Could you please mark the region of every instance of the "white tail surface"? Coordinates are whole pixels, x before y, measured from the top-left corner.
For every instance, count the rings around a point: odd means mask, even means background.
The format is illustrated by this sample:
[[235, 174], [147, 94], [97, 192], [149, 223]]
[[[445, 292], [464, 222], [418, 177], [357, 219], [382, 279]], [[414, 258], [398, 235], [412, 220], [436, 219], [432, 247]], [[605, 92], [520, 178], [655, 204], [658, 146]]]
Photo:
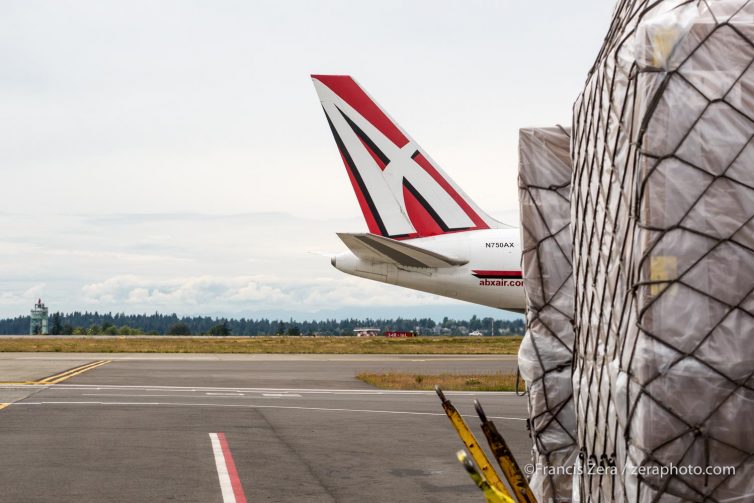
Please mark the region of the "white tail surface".
[[506, 227], [483, 212], [436, 164], [376, 103], [350, 76], [312, 75], [314, 84], [366, 221], [370, 233], [399, 240], [465, 231]]

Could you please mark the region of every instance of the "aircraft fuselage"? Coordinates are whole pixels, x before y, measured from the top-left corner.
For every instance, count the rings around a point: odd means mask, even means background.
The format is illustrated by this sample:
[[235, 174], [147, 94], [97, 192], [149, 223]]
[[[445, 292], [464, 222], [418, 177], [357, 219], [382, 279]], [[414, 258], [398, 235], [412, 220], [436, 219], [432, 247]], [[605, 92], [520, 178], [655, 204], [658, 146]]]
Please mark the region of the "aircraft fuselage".
[[350, 251], [333, 257], [332, 264], [342, 272], [365, 278], [496, 308], [522, 312], [525, 307], [525, 297], [520, 265], [521, 253], [519, 229], [487, 229], [467, 232], [461, 232], [407, 240], [402, 241], [440, 254], [468, 261], [465, 265], [447, 268], [412, 267], [360, 259]]

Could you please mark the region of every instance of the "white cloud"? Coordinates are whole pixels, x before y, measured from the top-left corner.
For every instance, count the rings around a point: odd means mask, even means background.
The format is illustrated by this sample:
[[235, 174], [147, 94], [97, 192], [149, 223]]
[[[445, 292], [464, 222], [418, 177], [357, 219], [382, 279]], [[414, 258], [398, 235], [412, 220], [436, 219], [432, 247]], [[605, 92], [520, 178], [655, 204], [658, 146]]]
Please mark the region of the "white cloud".
[[15, 316], [28, 313], [34, 301], [40, 296], [52, 311], [175, 312], [181, 314], [267, 317], [310, 316], [320, 313], [330, 313], [334, 316], [367, 315], [437, 316], [447, 314], [441, 308], [482, 311], [465, 303], [346, 275], [333, 268], [327, 255], [309, 252], [316, 250], [344, 251], [345, 247], [335, 235], [335, 230], [358, 231], [363, 224], [359, 218], [338, 221], [303, 219], [289, 215], [264, 213], [239, 215], [205, 215], [201, 214], [84, 216], [49, 215], [42, 219], [33, 216], [0, 214], [0, 224], [5, 230], [6, 246], [0, 246], [0, 316]]
[[36, 283], [21, 291], [4, 291], [0, 292], [0, 306], [5, 306], [9, 307], [21, 305], [26, 305], [29, 309], [33, 303], [43, 296], [47, 285], [44, 283]]
[[[319, 310], [353, 306], [392, 306], [397, 303], [394, 287], [367, 282], [361, 279], [348, 277], [335, 278], [314, 278], [303, 281], [269, 276], [241, 276], [237, 277], [205, 276], [162, 279], [125, 275], [109, 278], [103, 281], [84, 285], [82, 291], [85, 302], [89, 305], [107, 309], [121, 309], [170, 310], [180, 306], [195, 312], [198, 307], [207, 311], [238, 310], [257, 311], [267, 309], [315, 312]], [[402, 302], [418, 305], [435, 305], [449, 302], [445, 299], [403, 289]]]

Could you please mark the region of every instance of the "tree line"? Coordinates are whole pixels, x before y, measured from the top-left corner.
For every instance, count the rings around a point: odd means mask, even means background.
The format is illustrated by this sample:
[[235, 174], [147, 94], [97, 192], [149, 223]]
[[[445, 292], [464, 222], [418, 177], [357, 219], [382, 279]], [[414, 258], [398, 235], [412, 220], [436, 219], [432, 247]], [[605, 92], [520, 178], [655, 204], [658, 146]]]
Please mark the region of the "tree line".
[[[144, 314], [100, 313], [94, 312], [54, 313], [49, 316], [48, 330], [51, 335], [239, 335], [247, 336], [268, 335], [351, 335], [356, 327], [372, 327], [380, 330], [415, 331], [423, 335], [439, 334], [450, 335], [461, 335], [478, 330], [488, 335], [494, 326], [494, 335], [524, 335], [524, 323], [523, 319], [509, 320], [495, 320], [491, 317], [479, 318], [475, 316], [468, 320], [458, 320], [445, 318], [439, 323], [429, 318], [363, 319], [352, 318], [339, 320], [333, 319], [318, 321], [301, 321], [260, 318], [217, 318], [206, 316], [186, 316], [180, 317], [175, 314]], [[13, 318], [0, 319], [0, 335], [29, 334], [30, 316], [20, 316]]]

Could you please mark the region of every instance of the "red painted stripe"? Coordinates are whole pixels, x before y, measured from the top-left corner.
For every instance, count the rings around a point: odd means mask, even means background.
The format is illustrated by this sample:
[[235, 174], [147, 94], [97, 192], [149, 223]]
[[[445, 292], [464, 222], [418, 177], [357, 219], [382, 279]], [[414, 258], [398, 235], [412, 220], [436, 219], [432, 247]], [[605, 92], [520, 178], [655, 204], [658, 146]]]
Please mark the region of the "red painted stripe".
[[224, 455], [226, 466], [235, 498], [237, 503], [247, 503], [246, 497], [239, 477], [237, 471], [227, 440], [224, 433], [218, 433], [217, 435]]
[[382, 171], [384, 171], [387, 165], [380, 158], [360, 137], [359, 140], [370, 155], [374, 160], [378, 166]]
[[507, 277], [511, 277], [515, 276], [519, 277], [522, 276], [522, 271], [505, 271], [483, 270], [473, 270], [472, 273], [481, 276], [490, 276]]
[[408, 139], [377, 105], [359, 86], [350, 76], [334, 75], [312, 75], [312, 78], [317, 79], [333, 91], [394, 143], [399, 147], [403, 147], [408, 143]]
[[419, 202], [409, 190], [404, 185], [403, 192], [404, 202], [407, 214], [413, 226], [417, 232], [410, 237], [428, 237], [443, 234], [444, 232], [434, 219]]
[[375, 218], [357, 181], [343, 153], [339, 151], [347, 172], [359, 204], [368, 227], [370, 233], [381, 235], [383, 234]]
[[415, 162], [425, 170], [451, 197], [463, 210], [474, 223], [475, 227], [469, 230], [486, 229], [490, 227], [484, 221], [471, 207], [459, 193], [449, 184], [423, 155], [420, 153], [413, 157]]

